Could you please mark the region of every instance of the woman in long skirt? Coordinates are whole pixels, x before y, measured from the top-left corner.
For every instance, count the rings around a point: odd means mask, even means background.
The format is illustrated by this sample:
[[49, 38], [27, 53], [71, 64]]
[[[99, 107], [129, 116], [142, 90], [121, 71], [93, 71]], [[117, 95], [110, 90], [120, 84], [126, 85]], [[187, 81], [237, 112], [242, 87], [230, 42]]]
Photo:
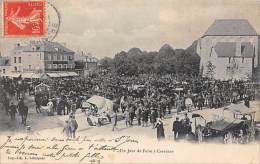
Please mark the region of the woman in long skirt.
[[161, 120], [159, 117], [155, 126], [156, 129], [157, 127], [157, 138], [159, 141], [163, 139], [165, 139], [164, 129], [162, 120]]

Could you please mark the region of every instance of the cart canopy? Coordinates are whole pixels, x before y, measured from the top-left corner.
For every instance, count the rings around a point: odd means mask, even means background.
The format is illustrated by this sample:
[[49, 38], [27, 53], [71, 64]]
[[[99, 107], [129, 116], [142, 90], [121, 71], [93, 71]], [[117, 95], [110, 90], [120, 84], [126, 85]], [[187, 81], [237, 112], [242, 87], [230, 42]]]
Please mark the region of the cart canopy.
[[95, 105], [98, 109], [98, 113], [100, 113], [104, 112], [109, 113], [113, 111], [113, 102], [110, 100], [100, 96], [95, 95], [93, 96], [86, 101], [89, 103]]
[[228, 121], [224, 119], [221, 120], [213, 121], [211, 125], [210, 126], [211, 129], [224, 132], [225, 131], [231, 131], [241, 129], [245, 122], [245, 121], [237, 119], [235, 119], [232, 121]]

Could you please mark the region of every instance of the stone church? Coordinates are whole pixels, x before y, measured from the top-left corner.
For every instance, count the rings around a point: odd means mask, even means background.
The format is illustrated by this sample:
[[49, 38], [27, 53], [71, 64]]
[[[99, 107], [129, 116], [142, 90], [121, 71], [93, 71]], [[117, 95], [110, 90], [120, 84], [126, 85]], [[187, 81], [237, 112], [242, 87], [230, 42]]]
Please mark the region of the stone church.
[[200, 67], [200, 71], [203, 76], [207, 76], [211, 74], [217, 79], [225, 80], [232, 79], [242, 79], [251, 78], [255, 69], [258, 67], [259, 61], [259, 37], [256, 31], [247, 20], [243, 19], [223, 19], [219, 20], [216, 20], [208, 29], [202, 37], [198, 39], [197, 52], [201, 56]]

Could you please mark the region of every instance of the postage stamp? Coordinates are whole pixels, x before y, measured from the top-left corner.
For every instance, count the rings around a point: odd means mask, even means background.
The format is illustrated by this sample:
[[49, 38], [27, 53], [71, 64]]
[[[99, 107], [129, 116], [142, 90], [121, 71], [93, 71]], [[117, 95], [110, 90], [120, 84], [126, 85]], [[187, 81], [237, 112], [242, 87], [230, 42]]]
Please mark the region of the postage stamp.
[[45, 33], [45, 22], [44, 24], [45, 16], [45, 3], [43, 0], [31, 1], [12, 1], [6, 0], [8, 1], [4, 1], [3, 8], [4, 8], [3, 13], [4, 36], [43, 36]]

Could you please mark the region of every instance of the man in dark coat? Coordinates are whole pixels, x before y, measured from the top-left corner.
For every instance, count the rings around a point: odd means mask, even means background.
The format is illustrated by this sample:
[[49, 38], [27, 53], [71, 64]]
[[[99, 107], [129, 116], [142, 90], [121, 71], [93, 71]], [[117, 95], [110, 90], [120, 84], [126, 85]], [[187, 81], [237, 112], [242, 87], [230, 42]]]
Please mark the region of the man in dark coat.
[[26, 126], [26, 122], [28, 113], [28, 107], [25, 105], [24, 104], [21, 115], [22, 117], [22, 122], [24, 125], [25, 126]]
[[244, 105], [249, 108], [250, 106], [250, 101], [249, 96], [246, 96], [244, 99]]
[[153, 107], [151, 113], [150, 117], [150, 121], [153, 127], [154, 128], [156, 121], [157, 113]]
[[142, 114], [142, 118], [143, 126], [142, 124], [143, 128], [145, 125], [147, 128], [148, 124], [148, 121], [149, 113], [148, 109], [143, 109]]
[[11, 120], [15, 120], [15, 114], [17, 113], [16, 109], [16, 105], [13, 104], [13, 101], [10, 106], [9, 112], [11, 117]]
[[20, 117], [23, 109], [24, 103], [23, 99], [19, 99], [18, 105], [17, 106]]
[[177, 140], [177, 138], [178, 138], [181, 126], [181, 122], [180, 122], [178, 117], [176, 117], [176, 119], [173, 123], [172, 131], [174, 132], [174, 139]]
[[138, 122], [138, 126], [142, 125], [141, 124], [141, 116], [142, 108], [141, 104], [138, 104], [138, 107], [136, 111], [135, 112], [136, 117]]
[[66, 112], [65, 114], [65, 108], [66, 104], [64, 100], [62, 99], [61, 99], [58, 105], [58, 115], [62, 115], [62, 111], [65, 116]]
[[21, 115], [22, 122], [21, 123], [25, 125], [26, 125], [26, 123], [28, 112], [28, 108], [24, 103], [23, 99], [20, 99], [18, 103], [18, 110], [20, 117]]
[[134, 106], [132, 103], [129, 107], [129, 123], [131, 127], [133, 124], [134, 117], [135, 115], [135, 111]]
[[41, 96], [38, 94], [36, 94], [35, 97], [36, 111], [37, 113], [41, 113], [40, 106], [41, 108]]
[[202, 110], [204, 100], [201, 94], [200, 94], [198, 98], [198, 110]]

